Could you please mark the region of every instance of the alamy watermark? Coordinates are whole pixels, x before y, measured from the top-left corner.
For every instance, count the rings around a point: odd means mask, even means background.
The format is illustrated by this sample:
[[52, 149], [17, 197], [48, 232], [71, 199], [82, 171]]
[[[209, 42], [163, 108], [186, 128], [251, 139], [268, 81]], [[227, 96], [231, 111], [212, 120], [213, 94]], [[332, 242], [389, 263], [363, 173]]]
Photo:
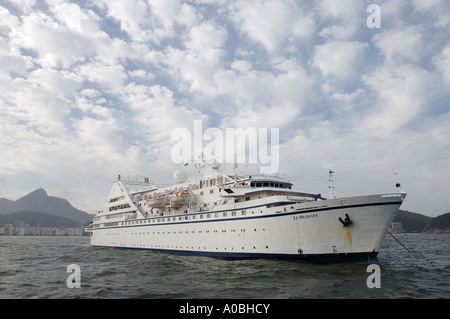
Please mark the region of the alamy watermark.
[[381, 28], [381, 9], [379, 5], [374, 4], [370, 4], [367, 8], [367, 13], [370, 13], [366, 21], [367, 27], [371, 29], [376, 28]]
[[371, 273], [368, 277], [366, 281], [366, 284], [368, 288], [381, 288], [381, 273], [380, 266], [376, 264], [370, 264], [367, 268], [367, 273]]
[[75, 264], [71, 264], [67, 266], [67, 273], [71, 273], [68, 277], [66, 281], [66, 283], [67, 287], [71, 289], [74, 288], [81, 288], [81, 269], [79, 265]]
[[171, 139], [177, 143], [172, 147], [171, 155], [172, 161], [177, 164], [181, 164], [193, 162], [197, 162], [199, 157], [202, 156], [206, 159], [214, 159], [217, 163], [240, 164], [260, 164], [260, 174], [274, 174], [278, 172], [279, 166], [279, 128], [226, 128], [224, 131], [218, 128], [210, 127], [203, 131], [203, 124], [201, 120], [194, 120], [193, 135], [190, 130], [186, 128], [177, 128], [172, 133]]

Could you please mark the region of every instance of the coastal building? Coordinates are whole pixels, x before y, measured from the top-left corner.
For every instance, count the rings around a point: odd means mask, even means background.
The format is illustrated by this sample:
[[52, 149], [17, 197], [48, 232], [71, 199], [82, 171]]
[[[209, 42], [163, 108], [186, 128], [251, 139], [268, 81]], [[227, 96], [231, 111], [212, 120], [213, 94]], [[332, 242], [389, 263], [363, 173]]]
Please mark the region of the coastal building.
[[84, 228], [80, 226], [74, 228], [54, 227], [50, 227], [36, 226], [32, 227], [28, 225], [16, 226], [12, 224], [6, 224], [2, 227], [0, 227], [0, 235], [7, 236], [81, 236], [85, 235]]
[[391, 225], [390, 232], [393, 233], [403, 233], [404, 231], [402, 225], [402, 223], [400, 222], [392, 222]]

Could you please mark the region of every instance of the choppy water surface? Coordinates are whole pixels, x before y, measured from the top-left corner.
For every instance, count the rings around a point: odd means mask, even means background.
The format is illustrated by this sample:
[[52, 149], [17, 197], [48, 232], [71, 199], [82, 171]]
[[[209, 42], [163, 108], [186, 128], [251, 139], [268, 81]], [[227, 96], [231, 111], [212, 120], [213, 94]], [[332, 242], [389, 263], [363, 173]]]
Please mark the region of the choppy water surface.
[[[394, 235], [412, 252], [407, 251], [388, 235], [385, 240], [379, 259], [381, 288], [368, 288], [366, 281], [371, 273], [367, 272], [368, 264], [316, 264], [299, 261], [275, 260], [227, 260], [204, 257], [179, 256], [142, 251], [89, 247], [89, 237], [0, 237], [0, 298], [152, 298], [245, 299], [352, 298], [450, 298], [450, 234], [433, 235], [421, 234]], [[80, 288], [67, 288], [67, 277], [73, 273], [67, 272], [67, 267], [73, 263], [80, 267]]]

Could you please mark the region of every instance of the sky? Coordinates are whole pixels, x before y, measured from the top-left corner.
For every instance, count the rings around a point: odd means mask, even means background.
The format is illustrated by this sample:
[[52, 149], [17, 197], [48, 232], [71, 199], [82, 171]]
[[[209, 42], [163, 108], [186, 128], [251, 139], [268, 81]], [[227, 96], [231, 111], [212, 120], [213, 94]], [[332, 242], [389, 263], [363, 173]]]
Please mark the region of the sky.
[[[401, 208], [434, 217], [450, 211], [450, 20], [450, 2], [446, 0], [338, 0], [216, 0], [181, 1], [177, 0], [0, 0], [0, 197], [15, 200], [42, 186], [49, 195], [68, 199], [76, 207], [91, 214], [103, 209], [111, 184], [119, 174], [132, 180], [148, 178], [154, 183], [171, 184], [173, 172], [183, 166], [171, 160], [172, 134], [178, 128], [193, 129], [195, 121], [202, 120], [203, 128], [275, 128], [279, 130], [279, 175], [288, 179], [303, 191], [328, 195], [328, 171], [332, 168], [336, 196], [397, 192], [394, 183], [400, 182], [403, 191], [409, 193]], [[239, 165], [239, 174], [254, 173], [253, 165]], [[379, 27], [369, 27], [368, 21], [380, 21]], [[372, 4], [378, 5], [379, 12], [366, 10]], [[195, 175], [195, 166], [185, 168]], [[224, 163], [224, 171], [232, 170]]]

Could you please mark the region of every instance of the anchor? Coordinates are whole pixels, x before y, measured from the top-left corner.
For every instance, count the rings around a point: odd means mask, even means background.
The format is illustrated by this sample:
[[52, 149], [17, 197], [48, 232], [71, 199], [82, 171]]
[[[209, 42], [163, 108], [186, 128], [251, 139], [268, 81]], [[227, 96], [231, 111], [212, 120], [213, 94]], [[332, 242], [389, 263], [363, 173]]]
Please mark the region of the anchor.
[[344, 228], [347, 227], [353, 223], [353, 222], [350, 218], [348, 214], [346, 212], [344, 220], [340, 219], [342, 218], [338, 216], [339, 221], [342, 223]]

